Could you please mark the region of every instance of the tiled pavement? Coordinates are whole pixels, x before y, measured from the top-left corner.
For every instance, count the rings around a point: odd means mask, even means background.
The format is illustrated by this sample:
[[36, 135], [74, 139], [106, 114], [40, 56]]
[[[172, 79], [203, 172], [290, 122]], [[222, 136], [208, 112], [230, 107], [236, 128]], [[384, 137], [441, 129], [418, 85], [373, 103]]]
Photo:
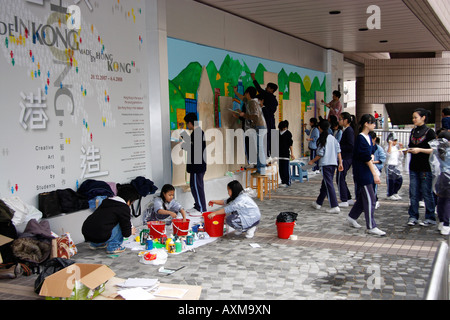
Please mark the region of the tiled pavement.
[[[311, 176], [310, 181], [302, 184], [296, 182], [290, 188], [278, 190], [272, 193], [272, 199], [258, 202], [263, 218], [254, 238], [249, 240], [242, 236], [228, 235], [208, 245], [180, 255], [170, 256], [165, 266], [171, 268], [185, 266], [185, 268], [169, 276], [162, 276], [156, 271], [159, 267], [139, 264], [136, 252], [128, 250], [115, 259], [102, 252], [91, 252], [85, 244], [78, 245], [79, 253], [72, 259], [84, 263], [103, 263], [110, 266], [120, 278], [142, 277], [157, 278], [166, 283], [196, 285], [202, 286], [201, 300], [366, 300], [370, 299], [391, 300], [403, 299], [412, 300], [422, 299], [429, 276], [433, 259], [440, 242], [449, 239], [438, 233], [435, 227], [406, 226], [408, 203], [408, 176], [404, 174], [405, 182], [400, 193], [405, 200], [394, 202], [385, 199], [386, 186], [382, 184], [379, 189], [381, 206], [376, 213], [376, 220], [379, 228], [387, 232], [387, 236], [381, 238], [366, 234], [364, 229], [357, 230], [349, 227], [344, 220], [351, 208], [342, 209], [341, 214], [329, 214], [325, 212], [328, 206], [326, 201], [323, 210], [314, 210], [310, 203], [315, 200], [320, 188], [321, 176]], [[13, 299], [35, 300], [41, 298], [31, 292], [35, 276], [0, 281], [0, 300]], [[275, 223], [277, 215], [285, 210], [300, 214], [294, 232], [298, 237], [296, 241], [278, 239]], [[260, 244], [260, 248], [251, 248], [252, 243]], [[365, 225], [363, 215], [359, 224]]]

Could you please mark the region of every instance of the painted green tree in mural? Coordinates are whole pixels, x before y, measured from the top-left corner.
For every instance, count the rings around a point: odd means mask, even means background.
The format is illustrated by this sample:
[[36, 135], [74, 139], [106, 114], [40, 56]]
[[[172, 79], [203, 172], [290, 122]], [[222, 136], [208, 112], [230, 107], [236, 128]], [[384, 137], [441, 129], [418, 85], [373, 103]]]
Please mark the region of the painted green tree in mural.
[[[220, 89], [220, 96], [234, 97], [233, 89], [241, 79], [244, 88], [254, 85], [251, 76], [252, 72], [245, 62], [233, 58], [229, 55], [227, 55], [218, 70], [214, 62], [210, 61], [206, 67], [207, 74], [214, 94], [215, 88]], [[191, 94], [195, 96], [198, 90], [203, 70], [202, 64], [196, 62], [192, 62], [176, 77], [172, 80], [169, 80], [169, 86], [171, 113], [171, 123], [177, 123], [177, 114], [176, 109], [185, 109], [185, 101], [187, 94]], [[284, 100], [289, 100], [290, 94], [289, 82], [299, 83], [301, 87], [301, 99], [307, 107], [310, 101], [315, 99], [315, 91], [326, 92], [326, 78], [321, 85], [319, 80], [316, 76], [312, 81], [307, 75], [303, 80], [298, 73], [290, 73], [289, 76], [283, 68], [279, 73], [278, 78], [279, 91], [284, 93]], [[264, 83], [264, 73], [268, 71], [261, 62], [254, 72], [257, 80], [260, 84]]]

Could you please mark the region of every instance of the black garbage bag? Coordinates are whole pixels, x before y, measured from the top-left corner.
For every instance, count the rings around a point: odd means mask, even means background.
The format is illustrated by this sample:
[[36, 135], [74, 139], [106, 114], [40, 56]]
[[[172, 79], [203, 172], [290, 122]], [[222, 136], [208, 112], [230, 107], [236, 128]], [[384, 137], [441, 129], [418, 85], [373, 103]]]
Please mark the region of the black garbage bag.
[[293, 212], [282, 212], [278, 215], [277, 220], [277, 222], [284, 223], [291, 223], [296, 221], [298, 216], [298, 214]]
[[45, 278], [71, 265], [75, 263], [75, 261], [67, 259], [59, 258], [54, 258], [45, 262], [41, 267], [42, 267], [41, 272], [38, 277], [35, 281], [34, 288], [35, 293], [39, 294], [42, 286], [44, 282]]

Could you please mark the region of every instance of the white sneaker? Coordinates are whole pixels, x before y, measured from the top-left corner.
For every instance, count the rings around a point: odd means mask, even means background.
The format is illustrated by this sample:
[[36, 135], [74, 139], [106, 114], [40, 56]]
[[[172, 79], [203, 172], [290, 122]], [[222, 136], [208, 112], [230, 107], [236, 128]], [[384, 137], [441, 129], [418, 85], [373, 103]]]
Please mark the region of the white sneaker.
[[378, 202], [377, 200], [375, 207], [375, 209], [378, 209], [380, 206], [379, 200]]
[[250, 239], [253, 238], [256, 230], [256, 227], [257, 226], [253, 227], [247, 230], [246, 233], [246, 238]]
[[185, 212], [189, 213], [187, 214], [193, 217], [201, 217], [202, 215], [203, 214], [194, 208], [193, 208], [191, 209], [190, 209]]
[[348, 200], [348, 202], [349, 206], [353, 206], [355, 203], [355, 201], [353, 200]]
[[340, 213], [340, 209], [339, 207], [336, 207], [326, 210], [327, 213], [330, 213], [335, 214]]
[[400, 200], [396, 197], [394, 196], [396, 195], [393, 195], [386, 198], [389, 200], [396, 201]]
[[361, 229], [361, 225], [358, 224], [357, 221], [352, 218], [348, 216], [347, 219], [347, 221], [351, 227], [359, 229], [360, 227]]
[[349, 203], [347, 202], [342, 202], [337, 205], [340, 207], [349, 207]]
[[441, 231], [444, 225], [443, 226], [443, 222], [439, 222], [437, 229], [438, 227], [438, 231]]
[[318, 170], [316, 171], [315, 172], [316, 176], [317, 175], [321, 174], [321, 172], [322, 171]]
[[371, 234], [381, 236], [385, 236], [386, 234], [386, 232], [382, 231], [381, 230], [377, 228], [372, 228], [374, 229], [368, 229], [368, 231], [367, 232]]
[[423, 201], [419, 201], [419, 207], [421, 208], [425, 208], [425, 202]]
[[289, 187], [285, 184], [280, 184], [279, 187], [282, 188], [286, 188]]
[[450, 226], [442, 226], [442, 229], [440, 231], [441, 235], [450, 235]]
[[321, 208], [321, 205], [318, 205], [315, 201], [312, 203], [312, 207], [318, 210], [322, 209]]
[[402, 197], [397, 194], [394, 194], [396, 195], [392, 195], [395, 196], [398, 200], [402, 200]]

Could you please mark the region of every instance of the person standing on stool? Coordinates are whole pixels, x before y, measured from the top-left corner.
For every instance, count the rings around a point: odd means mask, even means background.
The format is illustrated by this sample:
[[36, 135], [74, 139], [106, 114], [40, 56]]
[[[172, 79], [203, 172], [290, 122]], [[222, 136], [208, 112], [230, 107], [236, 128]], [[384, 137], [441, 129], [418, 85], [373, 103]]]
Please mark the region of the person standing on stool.
[[[244, 118], [249, 129], [247, 132], [249, 132], [253, 129], [254, 133], [253, 137], [250, 135], [250, 144], [256, 145], [257, 171], [251, 174], [254, 177], [262, 176], [266, 174], [266, 154], [264, 146], [264, 138], [267, 134], [267, 129], [265, 120], [262, 111], [262, 105], [264, 105], [264, 100], [262, 96], [257, 96], [256, 88], [252, 87], [248, 87], [243, 96], [238, 92], [237, 87], [234, 87], [234, 91], [238, 98], [246, 103], [246, 111], [232, 116]], [[255, 148], [249, 147], [249, 162], [253, 162]]]
[[188, 154], [187, 156], [188, 162], [186, 166], [186, 170], [190, 175], [190, 186], [192, 195], [194, 199], [194, 207], [186, 212], [192, 216], [201, 216], [201, 214], [207, 211], [206, 201], [204, 189], [204, 176], [207, 169], [206, 158], [206, 142], [204, 132], [198, 125], [198, 118], [196, 113], [188, 113], [184, 119], [188, 129], [193, 131], [188, 140], [190, 140], [188, 145], [186, 145]]
[[266, 88], [267, 89], [263, 90], [258, 82], [254, 73], [251, 74], [254, 85], [258, 92], [258, 95], [261, 95], [264, 101], [264, 106], [263, 110], [262, 110], [268, 132], [267, 147], [267, 151], [266, 155], [270, 158], [271, 156], [271, 146], [272, 148], [271, 139], [271, 130], [276, 129], [275, 114], [277, 111], [279, 104], [275, 95], [275, 94], [278, 89], [278, 85], [272, 83], [268, 83]]

